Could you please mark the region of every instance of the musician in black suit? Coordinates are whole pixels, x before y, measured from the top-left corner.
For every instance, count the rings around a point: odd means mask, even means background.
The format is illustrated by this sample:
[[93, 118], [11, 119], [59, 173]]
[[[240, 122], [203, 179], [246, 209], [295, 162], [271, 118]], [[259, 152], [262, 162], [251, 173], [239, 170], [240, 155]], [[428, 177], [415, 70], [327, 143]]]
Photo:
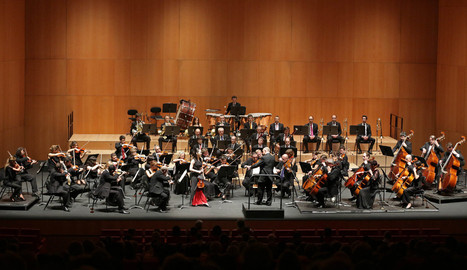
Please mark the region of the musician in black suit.
[[244, 124], [244, 128], [247, 129], [256, 129], [257, 127], [257, 125], [255, 121], [254, 120], [253, 116], [250, 113], [248, 116], [248, 121]]
[[405, 208], [409, 209], [412, 207], [411, 200], [411, 196], [412, 196], [421, 190], [425, 182], [425, 178], [422, 174], [423, 170], [422, 169], [422, 163], [418, 160], [412, 165], [412, 155], [407, 155], [406, 159], [407, 163], [406, 164], [406, 168], [409, 174], [407, 177], [408, 178], [413, 175], [414, 178], [411, 183], [409, 187], [404, 190], [401, 196], [401, 200], [402, 206], [405, 206]]
[[149, 150], [150, 148], [150, 143], [151, 139], [147, 134], [143, 133], [142, 132], [142, 128], [144, 123], [141, 118], [141, 114], [137, 113], [135, 117], [136, 117], [135, 121], [133, 121], [130, 130], [130, 132], [133, 136], [131, 142], [136, 146], [137, 146], [137, 142], [145, 142], [146, 144], [146, 148], [144, 149]]
[[220, 141], [226, 141], [230, 139], [228, 135], [224, 134], [224, 128], [219, 128], [218, 131], [218, 135], [217, 135], [212, 138], [211, 137], [211, 142], [213, 146], [216, 145], [217, 147], [217, 142]]
[[232, 114], [231, 113], [234, 108], [239, 109], [241, 106], [241, 104], [237, 102], [237, 96], [232, 96], [232, 102], [229, 103], [225, 112], [225, 114], [230, 114], [228, 113]]
[[222, 114], [219, 118], [219, 122], [216, 123], [216, 127], [225, 127], [229, 126], [230, 128], [230, 124], [227, 122], [226, 122], [224, 114], [223, 116]]
[[55, 164], [55, 170], [51, 174], [50, 179], [47, 186], [48, 192], [50, 194], [54, 194], [62, 197], [63, 205], [63, 211], [70, 212], [69, 208], [71, 205], [70, 191], [70, 187], [69, 183], [71, 183], [70, 175], [65, 169], [62, 163]]
[[291, 144], [295, 145], [295, 142], [292, 134], [290, 134], [290, 129], [289, 127], [285, 127], [283, 133], [279, 134], [280, 135], [276, 138], [276, 142], [278, 142], [281, 146], [285, 144], [285, 139], [288, 138], [290, 139]]
[[313, 116], [309, 116], [309, 123], [308, 123], [304, 126], [307, 126], [308, 134], [304, 136], [303, 141], [303, 143], [305, 147], [305, 153], [308, 153], [309, 151], [308, 146], [308, 142], [316, 142], [316, 147], [315, 151], [318, 151], [319, 147], [320, 147], [321, 139], [319, 136], [318, 131], [318, 125], [314, 123], [313, 122], [314, 119]]
[[249, 196], [252, 196], [253, 192], [254, 191], [250, 189], [252, 184], [251, 182], [252, 170], [248, 167], [254, 164], [258, 161], [258, 156], [254, 151], [251, 155], [251, 157], [247, 159], [244, 163], [241, 164], [241, 168], [247, 168], [247, 170], [245, 173], [244, 180], [242, 181], [242, 185], [248, 190], [249, 194]]
[[[154, 197], [154, 202], [157, 207], [156, 211], [161, 212], [166, 211], [168, 203], [170, 199], [170, 184], [172, 183], [171, 178], [168, 174], [168, 167], [164, 166], [162, 168], [151, 175], [149, 181], [149, 192], [150, 196]], [[155, 164], [154, 160], [151, 165]]]
[[204, 138], [201, 133], [201, 130], [198, 128], [196, 128], [194, 134], [190, 137], [189, 142], [190, 147], [197, 143], [198, 138], [204, 139]]
[[364, 126], [364, 132], [363, 134], [359, 134], [356, 139], [356, 145], [358, 152], [358, 154], [361, 154], [362, 151], [361, 150], [360, 143], [367, 143], [369, 142], [370, 144], [368, 152], [371, 154], [372, 153], [372, 149], [375, 143], [375, 139], [371, 137], [372, 133], [371, 132], [371, 127], [367, 122], [367, 117], [368, 116], [364, 115], [362, 117], [362, 122], [360, 125], [360, 126]]
[[[258, 180], [258, 199], [255, 204], [259, 205], [262, 204], [263, 195], [265, 190], [267, 194], [267, 199], [265, 204], [269, 206], [272, 204], [272, 184], [275, 177], [267, 177], [261, 176]], [[259, 162], [251, 166], [247, 166], [248, 169], [252, 168], [260, 167], [260, 174], [273, 174], [273, 170], [275, 162], [274, 156], [270, 154], [270, 150], [268, 146], [263, 149], [263, 155], [259, 161]]]
[[[270, 141], [271, 145], [276, 142], [276, 141], [280, 134], [281, 133], [284, 131], [284, 126], [281, 122], [280, 124], [280, 120], [279, 116], [275, 116], [275, 118], [274, 123], [271, 124], [269, 128]], [[274, 135], [275, 131], [279, 132], [277, 139]]]
[[283, 148], [287, 149], [291, 149], [295, 148], [292, 144], [290, 138], [286, 138], [284, 143], [285, 144], [280, 147], [282, 150]]
[[321, 158], [322, 160], [321, 165], [320, 165], [324, 174], [327, 174], [327, 179], [323, 186], [319, 189], [316, 195], [316, 200], [317, 198], [318, 203], [315, 207], [321, 208], [325, 207], [325, 199], [324, 201], [326, 195], [335, 198], [338, 194], [338, 182], [341, 178], [341, 163], [336, 163], [331, 159], [325, 159]]
[[327, 137], [327, 144], [329, 151], [332, 151], [332, 143], [335, 142], [339, 142], [341, 147], [343, 145], [345, 140], [344, 139], [341, 135], [342, 133], [341, 125], [338, 121], [337, 123], [337, 117], [336, 115], [332, 115], [332, 121], [327, 123], [327, 126], [337, 126], [338, 131], [337, 134], [329, 135]]
[[226, 147], [231, 148], [234, 150], [234, 152], [238, 150], [237, 149], [241, 147], [241, 145], [237, 143], [237, 137], [233, 135], [233, 136], [230, 137], [231, 141], [231, 143]]
[[176, 134], [172, 135], [164, 135], [166, 125], [167, 126], [174, 126], [174, 124], [170, 121], [170, 117], [169, 116], [165, 116], [164, 119], [164, 123], [161, 124], [161, 128], [162, 132], [161, 136], [159, 138], [159, 147], [162, 149], [164, 149], [162, 145], [163, 142], [172, 142], [172, 152], [175, 152], [176, 147], [177, 143], [177, 136]]
[[253, 149], [261, 149], [261, 150], [265, 148], [266, 147], [266, 143], [265, 145], [263, 137], [259, 137], [258, 142], [257, 144], [253, 146]]
[[124, 206], [124, 197], [123, 190], [119, 182], [123, 180], [123, 175], [116, 175], [116, 168], [114, 165], [110, 165], [102, 174], [100, 184], [94, 192], [94, 196], [96, 196], [100, 198], [104, 198], [109, 201], [116, 204], [120, 213], [125, 214], [130, 214], [125, 210], [129, 210]]
[[439, 159], [441, 159], [441, 155], [444, 151], [443, 147], [441, 146], [434, 135], [432, 135], [429, 137], [429, 141], [424, 144], [420, 149], [422, 152], [422, 157], [426, 159], [427, 159], [431, 150], [433, 150], [438, 158]]
[[[412, 143], [408, 140], [406, 140], [407, 136], [407, 135], [403, 130], [400, 134], [400, 139], [394, 147], [393, 149], [393, 153], [395, 153], [401, 146], [402, 145], [408, 154], [411, 154], [412, 152]], [[404, 141], [405, 139], [405, 143]]]
[[465, 165], [465, 161], [463, 156], [460, 152], [459, 150], [453, 150], [453, 144], [450, 142], [449, 141], [446, 145], [446, 149], [447, 148], [444, 156], [442, 160], [440, 161], [441, 165], [441, 166], [447, 162], [448, 162], [448, 159], [452, 151], [453, 156], [454, 156], [459, 160], [460, 164], [459, 168], [457, 168], [458, 174], [462, 171], [462, 167]]

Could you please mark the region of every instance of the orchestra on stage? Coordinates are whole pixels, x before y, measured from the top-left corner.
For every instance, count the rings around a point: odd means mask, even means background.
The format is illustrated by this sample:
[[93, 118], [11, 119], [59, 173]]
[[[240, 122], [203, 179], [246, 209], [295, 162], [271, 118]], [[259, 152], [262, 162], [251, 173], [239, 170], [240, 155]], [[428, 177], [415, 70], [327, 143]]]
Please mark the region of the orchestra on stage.
[[[383, 155], [391, 157], [387, 173], [373, 156], [381, 131], [379, 118], [375, 137], [366, 115], [362, 115], [362, 122], [349, 127], [346, 118], [342, 126], [336, 115], [332, 115], [326, 125], [324, 119], [317, 123], [312, 115], [305, 124], [289, 127], [284, 125], [276, 115], [270, 124], [271, 113], [247, 113], [234, 95], [222, 115], [211, 109], [206, 114], [209, 125], [205, 128], [194, 115], [196, 104], [182, 99], [175, 121], [168, 115], [162, 118], [163, 124], [146, 124], [143, 120], [144, 115], [137, 113], [132, 120], [129, 132], [131, 139], [127, 141], [125, 134], [116, 139], [114, 151], [108, 160], [103, 160], [102, 155], [92, 153], [74, 141], [70, 143], [68, 150], [64, 151], [57, 145], [51, 145], [46, 164], [49, 174], [42, 193], [50, 196], [46, 206], [56, 197], [60, 197], [63, 210], [69, 212], [76, 197], [83, 193], [88, 193], [92, 213], [97, 202], [102, 201], [111, 206], [116, 206], [119, 213], [128, 214], [129, 205], [125, 205], [125, 198], [142, 193], [146, 198], [143, 208], [155, 206], [157, 212], [167, 212], [171, 194], [181, 195], [192, 206], [210, 207], [210, 201], [217, 200], [227, 203], [234, 195], [235, 183], [245, 188], [245, 196], [251, 197], [253, 204], [271, 206], [275, 195], [294, 201], [296, 196], [313, 203], [313, 207], [326, 208], [328, 204], [340, 204], [345, 199], [360, 209], [373, 209], [377, 194], [382, 192], [382, 183], [389, 187], [403, 208], [413, 208], [413, 198], [429, 189], [441, 194], [447, 195], [455, 193], [458, 177], [465, 163], [458, 146], [465, 142], [465, 137], [454, 143], [448, 142], [443, 146], [444, 132], [438, 137], [432, 134], [418, 152], [412, 145], [413, 131], [407, 133], [402, 131], [396, 145]], [[37, 161], [29, 157], [25, 148], [19, 147], [14, 155], [10, 155], [5, 166], [4, 186], [11, 188], [11, 202], [24, 200], [22, 182], [30, 182], [33, 196], [40, 196], [36, 178], [27, 172]], [[355, 154], [360, 156], [362, 161], [358, 167], [350, 169], [347, 145], [349, 132], [355, 136]], [[187, 149], [179, 149], [180, 137], [186, 137], [188, 142]], [[343, 189], [349, 189], [351, 197], [342, 199]], [[151, 137], [154, 133], [158, 141], [151, 150]], [[302, 162], [301, 154], [311, 158]], [[298, 166], [303, 176], [297, 178]], [[361, 151], [365, 143], [368, 150]]]

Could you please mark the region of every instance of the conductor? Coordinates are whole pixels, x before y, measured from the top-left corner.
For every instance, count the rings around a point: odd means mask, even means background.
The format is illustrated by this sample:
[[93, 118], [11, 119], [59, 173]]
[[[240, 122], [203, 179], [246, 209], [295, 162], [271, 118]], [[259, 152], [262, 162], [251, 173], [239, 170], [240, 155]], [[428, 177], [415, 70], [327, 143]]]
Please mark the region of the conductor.
[[[267, 177], [261, 176], [258, 180], [258, 198], [255, 204], [260, 206], [262, 203], [264, 191], [266, 190], [267, 196], [266, 205], [270, 206], [272, 202], [272, 189], [273, 177]], [[247, 167], [252, 169], [260, 166], [260, 174], [273, 174], [273, 170], [275, 161], [274, 156], [270, 154], [270, 150], [268, 146], [263, 149], [263, 155], [259, 161], [253, 165]]]

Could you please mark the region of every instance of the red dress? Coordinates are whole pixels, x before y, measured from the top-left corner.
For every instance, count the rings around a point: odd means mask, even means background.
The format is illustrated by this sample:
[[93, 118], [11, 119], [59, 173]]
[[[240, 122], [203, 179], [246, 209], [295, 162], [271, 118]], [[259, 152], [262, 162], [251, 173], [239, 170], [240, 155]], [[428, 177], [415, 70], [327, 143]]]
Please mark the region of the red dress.
[[205, 205], [207, 204], [207, 200], [205, 196], [202, 188], [197, 188], [192, 201], [192, 205], [195, 206], [201, 205]]

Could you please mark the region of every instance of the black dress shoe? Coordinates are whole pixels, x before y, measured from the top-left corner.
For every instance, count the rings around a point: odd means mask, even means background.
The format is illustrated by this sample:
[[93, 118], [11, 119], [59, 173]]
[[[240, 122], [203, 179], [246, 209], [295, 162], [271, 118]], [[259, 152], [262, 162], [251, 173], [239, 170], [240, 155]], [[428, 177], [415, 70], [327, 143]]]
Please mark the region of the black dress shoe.
[[119, 213], [124, 214], [129, 214], [131, 213], [123, 209], [121, 209], [120, 208]]
[[260, 201], [258, 201], [253, 204], [257, 205], [261, 205], [263, 203]]
[[266, 204], [267, 206], [271, 206], [272, 202], [271, 201], [267, 201]]
[[66, 206], [64, 206], [63, 209], [65, 212], [70, 212], [69, 208]]

